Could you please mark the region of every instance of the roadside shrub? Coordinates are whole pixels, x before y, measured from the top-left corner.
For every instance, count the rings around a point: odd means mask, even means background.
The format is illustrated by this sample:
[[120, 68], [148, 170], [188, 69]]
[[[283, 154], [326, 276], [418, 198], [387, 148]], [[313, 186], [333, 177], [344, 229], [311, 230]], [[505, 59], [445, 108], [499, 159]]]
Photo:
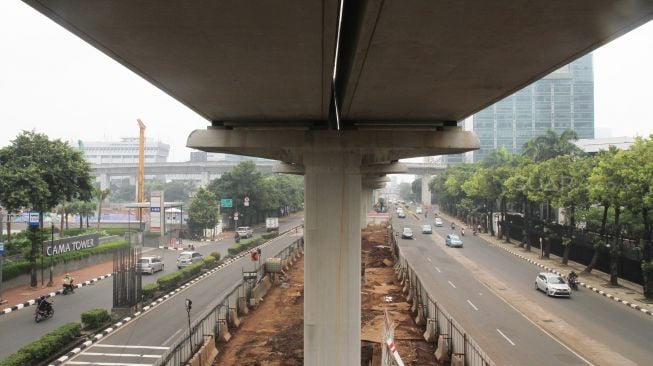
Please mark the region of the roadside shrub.
[[219, 261], [221, 258], [221, 254], [219, 252], [215, 251], [213, 252], [211, 252], [210, 255], [211, 257], [215, 258], [216, 261]]
[[155, 293], [159, 290], [159, 285], [156, 283], [149, 283], [151, 284], [144, 285], [142, 289], [142, 295], [146, 298], [153, 298]]
[[191, 264], [180, 270], [184, 279], [187, 279], [195, 276], [199, 274], [204, 266], [204, 262], [202, 261], [203, 262], [199, 262]]
[[3, 282], [17, 277], [23, 274], [26, 274], [30, 272], [30, 261], [23, 259], [12, 262], [5, 262], [2, 269], [3, 277]]
[[102, 326], [111, 320], [111, 317], [106, 309], [95, 308], [97, 309], [92, 309], [85, 312], [81, 314], [81, 320], [85, 327], [89, 329], [96, 329]]
[[203, 263], [205, 268], [212, 268], [216, 261], [216, 258], [210, 255], [203, 258]]
[[12, 366], [35, 365], [41, 363], [59, 352], [81, 334], [81, 323], [67, 323], [42, 337], [38, 340], [24, 346], [15, 353], [0, 362], [0, 366]]
[[173, 289], [180, 283], [183, 279], [184, 274], [180, 271], [176, 271], [162, 276], [157, 279], [157, 283], [160, 289], [165, 291]]
[[278, 231], [273, 231], [269, 233], [267, 233], [262, 235], [262, 238], [268, 240], [277, 237], [279, 235]]

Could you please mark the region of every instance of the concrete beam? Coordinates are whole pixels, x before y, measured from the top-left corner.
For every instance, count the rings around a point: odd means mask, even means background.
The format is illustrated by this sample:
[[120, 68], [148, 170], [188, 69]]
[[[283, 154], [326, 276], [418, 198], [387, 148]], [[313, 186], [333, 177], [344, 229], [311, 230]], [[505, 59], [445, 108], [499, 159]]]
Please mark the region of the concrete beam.
[[392, 162], [390, 163], [384, 163], [374, 164], [368, 165], [361, 167], [361, 173], [365, 175], [380, 174], [386, 175], [389, 174], [400, 174], [405, 173], [409, 170], [405, 164], [397, 162]]
[[276, 164], [272, 168], [273, 173], [279, 173], [299, 175], [305, 175], [305, 169], [304, 165], [300, 164], [293, 164], [281, 162]]
[[250, 156], [255, 156], [279, 160], [290, 163], [302, 164], [305, 147], [326, 152], [349, 151], [358, 151], [361, 155], [361, 162], [363, 166], [381, 162], [394, 161], [404, 158], [461, 153], [478, 149], [480, 145], [479, 140], [473, 132], [456, 129], [440, 131], [415, 131], [367, 130], [363, 131], [353, 130], [338, 131], [328, 130], [311, 130], [307, 131], [297, 130], [256, 130], [236, 129], [230, 130], [212, 127], [205, 130], [194, 130], [187, 139], [187, 147], [209, 152], [220, 152]]

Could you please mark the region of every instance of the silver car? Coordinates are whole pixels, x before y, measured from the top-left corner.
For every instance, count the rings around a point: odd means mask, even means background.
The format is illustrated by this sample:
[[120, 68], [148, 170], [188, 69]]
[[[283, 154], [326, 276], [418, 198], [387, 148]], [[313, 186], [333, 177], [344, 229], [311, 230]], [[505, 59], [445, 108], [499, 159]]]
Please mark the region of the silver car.
[[177, 265], [178, 269], [180, 269], [189, 265], [203, 260], [203, 257], [200, 253], [192, 251], [184, 251], [178, 256], [177, 261]]
[[139, 261], [137, 266], [140, 272], [145, 273], [152, 274], [158, 271], [164, 271], [164, 264], [159, 256], [146, 256], [146, 257], [142, 257]]
[[535, 283], [535, 289], [540, 290], [544, 292], [549, 296], [557, 296], [570, 297], [571, 293], [571, 289], [565, 280], [560, 276], [553, 273], [545, 272], [540, 272], [536, 278]]

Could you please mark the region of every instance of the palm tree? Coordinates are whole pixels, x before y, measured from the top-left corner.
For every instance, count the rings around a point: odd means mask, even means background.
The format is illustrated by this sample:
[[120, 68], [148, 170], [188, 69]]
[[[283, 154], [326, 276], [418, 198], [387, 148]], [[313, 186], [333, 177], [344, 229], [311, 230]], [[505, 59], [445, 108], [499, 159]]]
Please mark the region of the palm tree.
[[110, 195], [111, 191], [108, 187], [107, 189], [101, 190], [103, 189], [96, 189], [95, 192], [95, 197], [97, 198], [98, 204], [98, 214], [97, 225], [97, 229], [99, 232], [102, 213], [102, 205], [105, 199]]
[[585, 153], [578, 147], [572, 141], [578, 140], [578, 136], [576, 132], [571, 130], [565, 130], [559, 136], [553, 129], [548, 129], [544, 135], [538, 136], [527, 142], [523, 147], [523, 155], [529, 157], [537, 162], [548, 160], [561, 155], [582, 155]]

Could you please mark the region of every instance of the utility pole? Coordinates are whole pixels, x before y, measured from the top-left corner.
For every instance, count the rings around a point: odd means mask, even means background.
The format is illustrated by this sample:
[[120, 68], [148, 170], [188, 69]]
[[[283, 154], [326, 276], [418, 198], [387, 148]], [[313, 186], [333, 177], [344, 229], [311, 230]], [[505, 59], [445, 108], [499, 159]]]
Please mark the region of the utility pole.
[[[144, 123], [138, 118], [137, 120], [139, 127], [139, 153], [138, 172], [136, 193], [136, 200], [139, 204], [145, 201], [144, 196], [144, 160], [145, 138], [145, 131], [146, 127]], [[137, 209], [137, 218], [140, 224], [143, 219], [142, 207]]]

